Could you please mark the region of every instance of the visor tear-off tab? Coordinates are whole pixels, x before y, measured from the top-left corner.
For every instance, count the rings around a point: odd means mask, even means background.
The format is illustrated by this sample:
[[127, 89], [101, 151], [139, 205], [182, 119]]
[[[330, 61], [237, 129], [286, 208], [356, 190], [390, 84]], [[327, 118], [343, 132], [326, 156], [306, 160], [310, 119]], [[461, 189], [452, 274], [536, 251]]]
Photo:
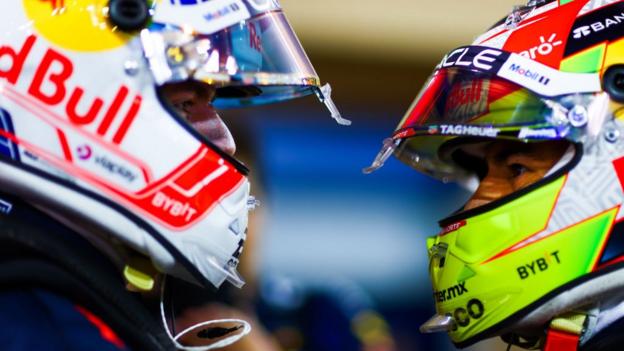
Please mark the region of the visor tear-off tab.
[[327, 83], [321, 87], [316, 90], [316, 94], [323, 104], [324, 103], [330, 112], [332, 118], [335, 119], [338, 124], [342, 125], [347, 126], [351, 125], [351, 121], [347, 119], [343, 118], [341, 114], [334, 103], [331, 97], [331, 92], [332, 92], [330, 84]]
[[398, 139], [387, 138], [383, 141], [383, 145], [381, 149], [370, 166], [363, 169], [362, 172], [365, 174], [369, 174], [381, 168], [385, 163], [388, 159], [394, 152], [402, 140]]
[[544, 347], [544, 351], [576, 351], [578, 348], [580, 338], [584, 330], [584, 325], [587, 318], [586, 314], [576, 313], [571, 313], [553, 319], [547, 332], [546, 342]]

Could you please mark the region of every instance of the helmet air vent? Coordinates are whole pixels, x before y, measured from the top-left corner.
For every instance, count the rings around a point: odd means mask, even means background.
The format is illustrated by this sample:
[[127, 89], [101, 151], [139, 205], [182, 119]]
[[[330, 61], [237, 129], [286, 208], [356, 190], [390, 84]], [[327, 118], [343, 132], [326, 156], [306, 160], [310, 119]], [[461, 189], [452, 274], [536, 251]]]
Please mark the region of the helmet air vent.
[[149, 19], [149, 9], [145, 0], [109, 0], [109, 17], [111, 22], [116, 26], [123, 31], [134, 31], [142, 29]]
[[604, 75], [603, 80], [603, 86], [604, 90], [608, 93], [611, 98], [616, 101], [622, 103], [624, 102], [624, 66], [619, 65], [617, 66], [613, 66], [608, 69]]

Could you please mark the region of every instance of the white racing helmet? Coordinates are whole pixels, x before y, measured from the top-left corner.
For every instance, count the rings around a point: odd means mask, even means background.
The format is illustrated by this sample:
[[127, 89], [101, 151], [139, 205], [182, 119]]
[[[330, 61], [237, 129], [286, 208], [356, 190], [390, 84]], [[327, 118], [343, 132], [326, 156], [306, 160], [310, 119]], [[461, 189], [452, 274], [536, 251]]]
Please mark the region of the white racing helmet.
[[244, 284], [236, 269], [245, 238], [248, 209], [256, 203], [250, 195], [246, 167], [185, 121], [162, 95], [162, 87], [174, 83], [193, 81], [216, 89], [213, 106], [219, 108], [250, 106], [289, 99], [314, 93], [330, 108], [333, 117], [345, 124], [329, 98], [329, 86], [321, 87], [319, 79], [276, 0], [258, 0], [22, 0], [6, 4], [0, 15], [0, 184], [5, 191], [25, 199], [89, 238], [100, 247], [123, 261], [124, 257], [115, 247], [129, 248], [148, 257], [160, 271], [196, 283], [218, 287], [226, 280], [239, 287]]

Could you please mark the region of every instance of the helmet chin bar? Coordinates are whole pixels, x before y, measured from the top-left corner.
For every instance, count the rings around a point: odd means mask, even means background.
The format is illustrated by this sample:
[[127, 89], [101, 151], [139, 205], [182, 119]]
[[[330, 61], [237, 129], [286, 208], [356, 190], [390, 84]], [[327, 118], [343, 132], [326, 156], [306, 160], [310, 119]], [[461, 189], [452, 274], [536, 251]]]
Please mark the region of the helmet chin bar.
[[[545, 298], [528, 307], [529, 312], [521, 311], [510, 317], [501, 329], [487, 331], [479, 338], [462, 342], [458, 347], [465, 347], [488, 337], [501, 336], [505, 342], [528, 348], [532, 345], [538, 345], [544, 336], [544, 326], [571, 313], [587, 316], [580, 337], [580, 346], [585, 345], [602, 331], [608, 328], [615, 322], [624, 317], [624, 306], [621, 290], [623, 286], [624, 270], [620, 268], [598, 276], [572, 287], [566, 286], [554, 291]], [[437, 313], [420, 327], [421, 333], [452, 332], [456, 327], [456, 322], [450, 314], [442, 315]]]
[[537, 307], [509, 327], [504, 329], [503, 333], [513, 332], [515, 330], [536, 330], [553, 319], [569, 311], [585, 311], [589, 318], [589, 323], [581, 338], [581, 345], [588, 341], [601, 330], [607, 327], [611, 322], [624, 316], [624, 312], [621, 305], [612, 301], [621, 301], [624, 272], [621, 268], [586, 281], [571, 288], [563, 289], [553, 294], [551, 298], [542, 303], [537, 303]]

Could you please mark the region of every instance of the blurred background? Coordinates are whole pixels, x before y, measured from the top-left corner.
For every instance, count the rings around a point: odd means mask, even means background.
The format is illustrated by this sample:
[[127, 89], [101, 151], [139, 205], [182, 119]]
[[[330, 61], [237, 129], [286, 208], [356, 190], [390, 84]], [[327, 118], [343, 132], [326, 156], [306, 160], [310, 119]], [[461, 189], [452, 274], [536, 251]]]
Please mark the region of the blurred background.
[[[339, 126], [314, 96], [278, 105], [237, 112], [235, 118], [227, 118], [239, 145], [239, 155], [253, 170], [252, 190], [263, 205], [253, 213], [249, 244], [242, 258], [243, 272], [249, 283], [242, 293], [255, 302], [253, 310], [270, 335], [280, 342], [284, 350], [330, 351], [455, 350], [445, 334], [423, 335], [418, 332], [418, 327], [434, 314], [432, 294], [428, 277], [425, 238], [438, 232], [437, 221], [458, 208], [467, 195], [454, 185], [444, 185], [417, 173], [393, 158], [382, 169], [371, 175], [362, 174], [361, 169], [369, 165], [379, 150], [382, 140], [390, 135], [431, 71], [445, 53], [456, 47], [467, 44], [510, 11], [513, 5], [521, 4], [521, 0], [439, 1], [397, 0], [383, 2], [366, 0], [281, 0], [285, 11], [323, 82], [331, 83], [335, 102], [344, 116], [354, 123], [349, 127]], [[505, 346], [496, 342], [482, 342], [469, 350], [504, 350]]]

